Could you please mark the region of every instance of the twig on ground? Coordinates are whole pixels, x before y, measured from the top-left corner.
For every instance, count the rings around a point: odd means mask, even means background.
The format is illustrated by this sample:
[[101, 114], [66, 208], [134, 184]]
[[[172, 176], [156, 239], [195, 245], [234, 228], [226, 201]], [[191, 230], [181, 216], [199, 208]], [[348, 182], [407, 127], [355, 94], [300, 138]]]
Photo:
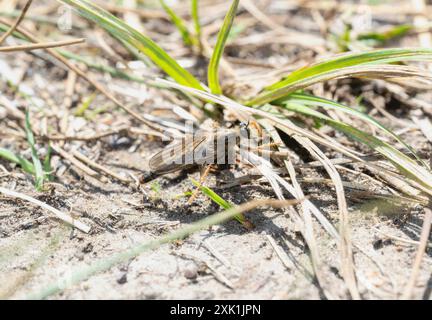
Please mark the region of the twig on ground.
[[71, 152], [74, 157], [78, 159], [82, 162], [95, 169], [102, 172], [111, 177], [123, 183], [129, 184], [134, 182], [130, 180], [126, 178], [125, 178], [103, 166], [98, 164], [81, 153], [76, 150], [72, 150]]
[[230, 262], [215, 248], [213, 247], [208, 239], [207, 239], [202, 242], [205, 248], [218, 260], [226, 267], [230, 269], [232, 266]]
[[293, 265], [292, 264], [280, 248], [273, 237], [270, 235], [266, 235], [267, 238], [269, 242], [273, 248], [280, 260], [287, 270], [291, 270], [293, 269]]
[[129, 128], [128, 126], [123, 126], [104, 132], [98, 133], [94, 135], [80, 136], [68, 136], [52, 135], [42, 136], [42, 138], [47, 140], [54, 141], [82, 141], [86, 142], [98, 140], [112, 135], [119, 134], [123, 132], [127, 132]]
[[62, 157], [70, 162], [84, 173], [94, 178], [98, 178], [99, 174], [95, 171], [91, 169], [78, 160], [72, 155], [67, 152], [58, 145], [56, 144], [52, 144], [52, 149], [56, 152]]
[[20, 45], [16, 46], [0, 47], [0, 53], [4, 53], [20, 51], [30, 51], [34, 50], [43, 49], [53, 48], [72, 45], [81, 43], [85, 43], [85, 39], [75, 39], [71, 40], [68, 40], [52, 42], [40, 43], [32, 44]]
[[224, 285], [231, 290], [234, 289], [234, 286], [230, 280], [220, 272], [214, 266], [208, 262], [198, 258], [192, 255], [184, 253], [180, 253], [173, 251], [172, 250], [172, 254], [176, 255], [182, 258], [195, 261], [196, 263], [200, 263], [205, 265], [211, 272], [216, 280], [223, 284]]
[[[376, 227], [373, 227], [374, 230], [386, 237], [390, 239], [404, 243], [408, 245], [414, 245], [419, 246], [419, 241], [411, 240], [412, 239], [407, 239], [389, 234], [381, 230]], [[429, 248], [432, 248], [432, 244], [427, 244], [428, 249]]]
[[27, 201], [53, 213], [57, 218], [69, 224], [86, 233], [90, 231], [91, 227], [75, 219], [71, 216], [60, 211], [47, 204], [40, 201], [24, 194], [20, 193], [1, 187], [0, 188], [0, 193], [2, 193], [9, 197], [18, 198], [22, 200]]

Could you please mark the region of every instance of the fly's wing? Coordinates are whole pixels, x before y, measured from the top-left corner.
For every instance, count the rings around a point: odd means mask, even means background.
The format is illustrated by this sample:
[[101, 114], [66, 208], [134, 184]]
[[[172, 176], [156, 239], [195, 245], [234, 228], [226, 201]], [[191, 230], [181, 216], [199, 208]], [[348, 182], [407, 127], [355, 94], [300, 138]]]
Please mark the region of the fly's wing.
[[205, 142], [209, 138], [206, 136], [192, 136], [192, 135], [181, 139], [179, 142], [171, 144], [166, 147], [161, 151], [153, 156], [149, 161], [149, 167], [152, 173], [157, 174], [163, 174], [177, 171], [188, 167], [195, 164], [193, 161], [193, 157], [194, 151], [197, 147]]
[[195, 147], [194, 154], [194, 163], [199, 165], [222, 164], [235, 164], [235, 148], [238, 142], [238, 135], [236, 131], [230, 130], [220, 130], [214, 133], [209, 134], [209, 135], [205, 142], [201, 143], [199, 146]]

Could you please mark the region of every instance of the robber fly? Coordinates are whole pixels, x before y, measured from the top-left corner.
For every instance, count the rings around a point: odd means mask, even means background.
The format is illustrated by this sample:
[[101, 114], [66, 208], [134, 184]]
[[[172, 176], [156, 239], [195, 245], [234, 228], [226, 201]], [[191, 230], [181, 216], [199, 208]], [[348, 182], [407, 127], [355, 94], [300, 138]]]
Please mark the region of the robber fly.
[[202, 165], [221, 164], [234, 164], [236, 160], [236, 149], [244, 140], [249, 138], [248, 124], [240, 123], [240, 130], [225, 129], [205, 130], [201, 130], [194, 134], [190, 134], [168, 145], [161, 151], [152, 156], [149, 161], [149, 171], [141, 176], [140, 183], [146, 183], [166, 174]]

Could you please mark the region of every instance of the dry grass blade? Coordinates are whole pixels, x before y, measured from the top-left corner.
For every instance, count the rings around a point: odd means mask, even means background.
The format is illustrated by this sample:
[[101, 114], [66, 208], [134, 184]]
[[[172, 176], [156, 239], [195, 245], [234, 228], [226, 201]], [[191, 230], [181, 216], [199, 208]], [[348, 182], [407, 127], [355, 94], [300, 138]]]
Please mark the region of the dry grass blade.
[[355, 108], [349, 107], [334, 101], [311, 95], [303, 94], [296, 94], [296, 93], [288, 96], [286, 100], [281, 101], [280, 104], [284, 105], [290, 102], [298, 103], [312, 108], [320, 107], [326, 110], [333, 110], [340, 111], [353, 116], [369, 124], [378, 129], [389, 136], [393, 138], [407, 148], [410, 152], [418, 161], [422, 163], [426, 166], [426, 162], [425, 164], [416, 153], [402, 138], [373, 118], [367, 114], [359, 111]]
[[339, 121], [337, 121], [319, 112], [299, 104], [289, 104], [285, 106], [289, 110], [307, 115], [321, 120], [355, 140], [365, 144], [383, 155], [387, 159], [403, 174], [411, 179], [413, 183], [416, 183], [421, 190], [428, 194], [432, 194], [432, 174], [428, 168], [422, 165], [420, 165], [394, 147], [370, 134]]
[[122, 176], [103, 166], [90, 159], [78, 151], [76, 150], [72, 150], [72, 155], [82, 162], [87, 164], [88, 166], [93, 168], [99, 171], [104, 173], [109, 176], [123, 183], [128, 184], [132, 183], [132, 181]]
[[82, 163], [78, 160], [72, 155], [67, 152], [58, 145], [56, 144], [52, 144], [52, 149], [56, 152], [62, 157], [67, 160], [77, 168], [87, 175], [91, 177], [97, 178], [98, 177], [98, 173]]
[[[303, 206], [302, 214], [303, 213], [302, 217], [292, 208], [287, 212], [293, 220], [302, 234], [308, 246], [313, 269], [318, 283], [324, 295], [329, 299], [333, 299], [333, 295], [324, 288], [324, 277], [322, 273], [321, 262], [315, 234], [313, 226], [312, 218], [309, 206]], [[285, 198], [282, 191], [281, 186], [291, 193], [295, 198], [300, 198], [303, 194], [297, 193], [295, 189], [284, 179], [277, 174], [273, 168], [270, 162], [252, 153], [245, 151], [241, 151], [243, 160], [250, 163], [258, 169], [266, 179], [267, 179], [279, 200], [284, 200]]]
[[419, 243], [418, 248], [412, 270], [411, 274], [402, 296], [402, 299], [412, 299], [413, 292], [419, 272], [423, 256], [427, 248], [427, 245], [429, 240], [429, 236], [431, 232], [432, 222], [432, 210], [429, 208], [425, 208], [425, 215]]
[[6, 98], [5, 96], [1, 95], [0, 98], [0, 105], [4, 107], [10, 117], [13, 118], [17, 119], [23, 122], [25, 118], [25, 114], [20, 110], [14, 106], [13, 102]]
[[0, 49], [0, 53], [14, 52], [19, 51], [30, 51], [34, 50], [43, 49], [53, 48], [67, 46], [83, 43], [85, 42], [85, 39], [72, 39], [74, 40], [70, 40], [58, 41], [54, 42], [40, 43], [25, 45], [2, 47]]
[[271, 29], [275, 30], [279, 30], [283, 32], [286, 31], [284, 27], [275, 22], [266, 15], [250, 0], [243, 0], [241, 4], [247, 11], [259, 21]]
[[341, 264], [342, 274], [353, 299], [358, 300], [361, 298], [357, 286], [353, 261], [352, 248], [349, 224], [349, 217], [343, 184], [342, 185], [342, 180], [336, 168], [320, 149], [309, 140], [301, 137], [297, 137], [296, 140], [309, 151], [312, 156], [322, 163], [333, 182], [336, 190], [337, 199], [340, 215], [340, 225], [339, 229], [340, 238]]
[[59, 219], [65, 222], [86, 233], [90, 231], [91, 227], [75, 219], [71, 216], [60, 211], [38, 200], [24, 194], [20, 193], [1, 187], [0, 188], [0, 193], [1, 193], [9, 197], [17, 198], [34, 204], [52, 213]]
[[5, 34], [4, 33], [0, 39], [0, 45], [5, 41], [7, 37], [11, 35], [16, 29], [22, 21], [31, 5], [33, 0], [28, 0], [21, 13], [17, 20], [15, 22]]
[[[310, 249], [313, 269], [316, 276], [320, 284], [324, 283], [324, 277], [321, 272], [321, 264], [319, 256], [319, 251], [317, 247], [315, 235], [313, 226], [312, 215], [314, 215], [326, 231], [333, 235], [336, 238], [340, 238], [336, 230], [331, 224], [314, 205], [307, 199], [301, 203], [302, 216], [303, 220], [302, 223], [297, 221], [298, 226], [303, 226], [303, 233], [304, 231], [306, 241]], [[289, 158], [284, 162], [290, 176], [292, 184], [291, 185], [283, 179], [279, 177], [276, 178], [284, 187], [291, 194], [297, 199], [306, 197], [305, 196], [302, 189], [298, 182], [293, 164]], [[275, 128], [266, 120], [259, 121], [260, 122], [276, 143], [283, 145], [283, 142]], [[325, 292], [328, 297], [332, 296], [327, 292]]]
[[[316, 214], [317, 209], [308, 202], [304, 201], [302, 205], [303, 214], [305, 226], [309, 229], [309, 236], [313, 235], [311, 215], [315, 213], [316, 216], [326, 230], [333, 230], [328, 233], [333, 234], [340, 244], [341, 254], [342, 273], [353, 298], [360, 299], [355, 277], [354, 272], [354, 268], [352, 258], [350, 235], [348, 224], [348, 211], [341, 179], [335, 167], [325, 155], [308, 139], [300, 137], [295, 137], [296, 140], [309, 151], [312, 156], [322, 163], [331, 177], [336, 189], [340, 214], [340, 237], [331, 225], [328, 227], [329, 222], [320, 218], [320, 214]], [[304, 197], [302, 189], [297, 180], [295, 170], [291, 160], [288, 159], [284, 161], [296, 193], [294, 196]], [[275, 141], [283, 145], [282, 140], [276, 130], [266, 121], [260, 121]], [[292, 190], [287, 191], [292, 192]]]

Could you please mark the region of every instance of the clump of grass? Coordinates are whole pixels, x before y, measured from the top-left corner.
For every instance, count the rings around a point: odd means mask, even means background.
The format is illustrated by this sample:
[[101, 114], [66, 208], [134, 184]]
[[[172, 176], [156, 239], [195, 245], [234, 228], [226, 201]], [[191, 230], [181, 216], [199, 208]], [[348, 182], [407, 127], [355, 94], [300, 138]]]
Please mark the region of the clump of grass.
[[38, 155], [35, 138], [32, 130], [30, 117], [28, 109], [25, 114], [25, 128], [26, 138], [30, 148], [31, 154], [32, 162], [16, 154], [11, 151], [4, 148], [0, 148], [0, 158], [2, 158], [9, 162], [14, 163], [20, 166], [24, 172], [31, 174], [35, 180], [35, 187], [38, 192], [43, 190], [44, 183], [52, 178], [50, 174], [51, 170], [51, 148], [49, 147], [46, 155], [42, 163]]

